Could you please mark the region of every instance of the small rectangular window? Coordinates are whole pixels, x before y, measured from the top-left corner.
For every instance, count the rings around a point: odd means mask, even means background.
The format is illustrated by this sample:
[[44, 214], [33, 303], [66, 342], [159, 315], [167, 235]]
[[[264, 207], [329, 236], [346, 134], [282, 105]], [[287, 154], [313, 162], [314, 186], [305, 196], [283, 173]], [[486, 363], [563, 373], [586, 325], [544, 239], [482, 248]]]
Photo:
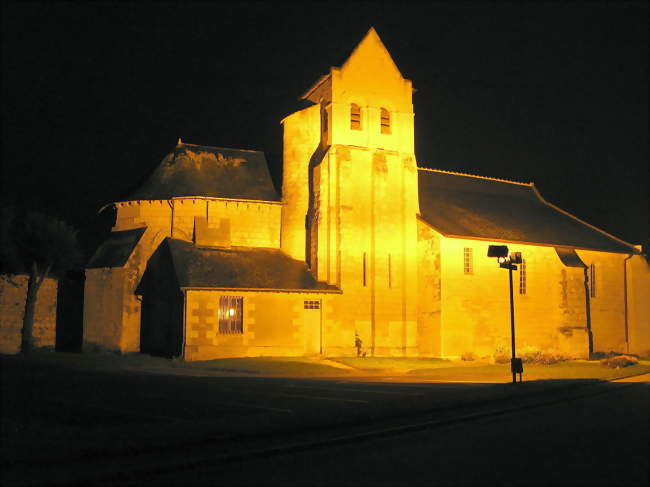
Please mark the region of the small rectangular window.
[[524, 295], [526, 294], [526, 277], [527, 279], [526, 272], [527, 272], [525, 259], [523, 259], [519, 267], [520, 274], [519, 277], [519, 294]]
[[363, 256], [363, 286], [365, 287], [367, 284], [367, 277], [366, 279], [367, 271], [367, 261], [366, 254], [364, 251]]
[[304, 301], [304, 309], [320, 309], [320, 301], [316, 300], [308, 300]]
[[595, 264], [591, 264], [589, 268], [589, 279], [590, 297], [596, 297], [596, 268]]
[[218, 315], [219, 319], [219, 333], [228, 334], [239, 334], [243, 333], [243, 297], [239, 296], [220, 296], [219, 309]]
[[473, 249], [471, 248], [464, 248], [464, 274], [473, 274]]

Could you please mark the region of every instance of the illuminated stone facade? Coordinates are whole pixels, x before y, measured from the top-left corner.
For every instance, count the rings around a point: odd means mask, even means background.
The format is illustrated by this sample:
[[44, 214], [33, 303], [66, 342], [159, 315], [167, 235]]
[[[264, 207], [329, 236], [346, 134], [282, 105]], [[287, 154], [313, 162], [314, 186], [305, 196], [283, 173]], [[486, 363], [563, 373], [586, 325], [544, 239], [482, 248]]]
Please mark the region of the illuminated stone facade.
[[[21, 344], [21, 336], [29, 276], [25, 275], [0, 275], [0, 353], [7, 354], [14, 354], [19, 353]], [[50, 278], [45, 278], [38, 291], [34, 314], [34, 320], [32, 334], [34, 349], [54, 350], [56, 339], [56, 321], [58, 280]]]
[[489, 244], [505, 244], [524, 255], [525, 267], [514, 272], [518, 348], [551, 351], [586, 358], [590, 351], [646, 352], [650, 347], [648, 291], [650, 276], [647, 262], [638, 249], [546, 203], [533, 185], [418, 168], [414, 151], [414, 118], [411, 81], [404, 79], [373, 28], [341, 67], [334, 67], [303, 95], [312, 105], [285, 118], [282, 199], [274, 192], [262, 153], [179, 144], [138, 192], [127, 201], [115, 203], [117, 218], [112, 236], [98, 251], [87, 269], [84, 347], [182, 356], [189, 361], [234, 356], [289, 355], [461, 356], [464, 352], [486, 357], [509, 345], [508, 273], [486, 256]]

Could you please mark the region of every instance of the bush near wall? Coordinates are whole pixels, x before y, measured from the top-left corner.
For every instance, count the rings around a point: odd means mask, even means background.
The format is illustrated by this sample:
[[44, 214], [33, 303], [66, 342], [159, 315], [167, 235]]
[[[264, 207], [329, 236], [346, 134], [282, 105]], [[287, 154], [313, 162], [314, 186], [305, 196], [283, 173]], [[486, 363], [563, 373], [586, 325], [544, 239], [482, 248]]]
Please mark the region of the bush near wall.
[[[7, 354], [17, 354], [20, 350], [22, 330], [28, 279], [28, 275], [9, 275], [1, 274], [0, 279], [0, 353]], [[40, 288], [37, 296], [33, 332], [34, 348], [39, 349], [55, 349], [56, 328], [57, 288], [58, 283], [56, 279], [46, 278]]]
[[600, 364], [608, 368], [621, 368], [639, 364], [638, 363], [638, 359], [636, 357], [628, 355], [619, 355], [601, 359]]

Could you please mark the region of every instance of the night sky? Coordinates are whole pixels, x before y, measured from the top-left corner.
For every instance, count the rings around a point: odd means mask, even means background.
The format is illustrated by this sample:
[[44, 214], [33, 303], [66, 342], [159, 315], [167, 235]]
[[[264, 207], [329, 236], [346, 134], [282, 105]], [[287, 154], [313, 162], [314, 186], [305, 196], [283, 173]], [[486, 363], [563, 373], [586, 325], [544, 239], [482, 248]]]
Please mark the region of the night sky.
[[646, 3], [493, 4], [483, 3], [252, 3], [224, 7], [220, 4], [78, 3], [2, 4], [2, 202], [36, 209], [59, 217], [95, 236], [103, 221], [96, 216], [101, 205], [121, 199], [155, 168], [181, 137], [187, 143], [265, 151], [277, 186], [281, 182], [282, 118], [303, 106], [297, 99], [332, 65], [340, 65], [372, 25], [376, 28], [405, 78], [413, 80], [417, 161], [422, 166], [536, 183], [545, 198], [579, 217], [635, 244], [648, 239], [648, 12]]

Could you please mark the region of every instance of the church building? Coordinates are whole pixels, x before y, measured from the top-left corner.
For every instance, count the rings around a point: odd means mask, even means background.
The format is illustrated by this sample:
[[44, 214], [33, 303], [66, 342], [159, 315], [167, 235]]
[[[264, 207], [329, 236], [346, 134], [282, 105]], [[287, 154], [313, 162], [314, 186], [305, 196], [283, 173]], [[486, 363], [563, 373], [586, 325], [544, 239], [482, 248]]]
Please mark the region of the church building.
[[116, 220], [113, 231], [87, 264], [84, 311], [84, 348], [174, 356], [189, 360], [252, 356], [395, 356], [428, 357], [491, 356], [510, 345], [509, 273], [487, 255], [489, 245], [504, 245], [523, 257], [513, 274], [518, 350], [549, 351], [584, 359], [594, 352], [646, 353], [650, 348], [650, 269], [641, 248], [620, 240], [544, 200], [533, 184], [418, 167], [414, 150], [414, 116], [411, 80], [404, 79], [375, 30], [371, 29], [341, 67], [333, 67], [301, 96], [311, 105], [285, 118], [282, 193], [274, 188], [263, 152], [178, 143], [144, 183], [127, 200], [115, 202]]

